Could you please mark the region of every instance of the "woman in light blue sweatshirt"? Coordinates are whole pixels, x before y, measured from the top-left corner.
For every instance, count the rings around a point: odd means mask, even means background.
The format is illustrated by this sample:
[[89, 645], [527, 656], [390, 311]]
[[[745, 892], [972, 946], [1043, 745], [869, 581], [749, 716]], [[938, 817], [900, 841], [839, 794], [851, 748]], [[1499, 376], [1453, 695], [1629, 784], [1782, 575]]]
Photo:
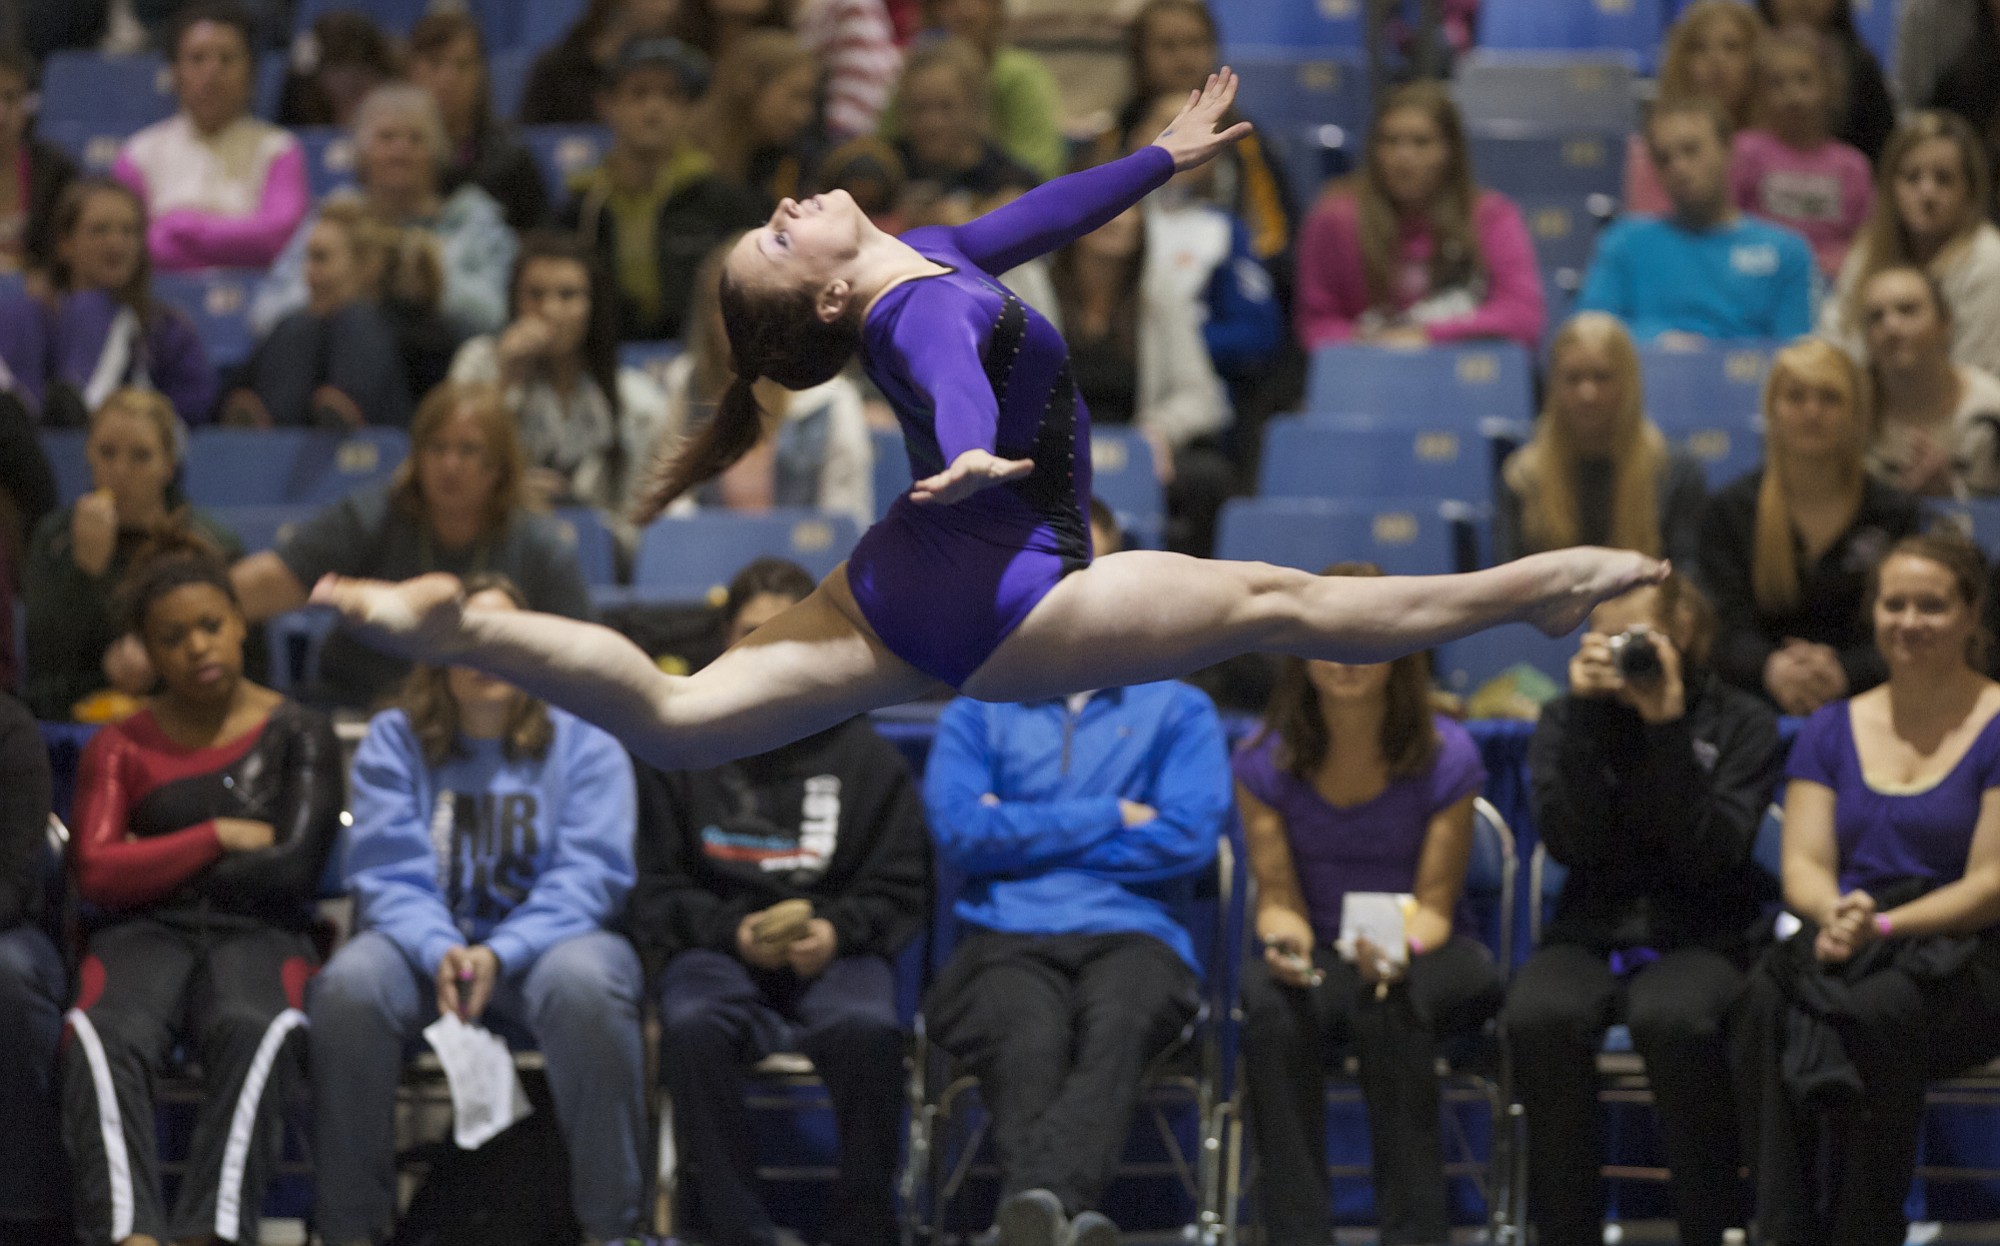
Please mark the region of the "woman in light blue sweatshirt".
[[[352, 826], [343, 871], [355, 896], [357, 932], [314, 982], [310, 996], [320, 1228], [330, 1246], [386, 1239], [395, 1209], [393, 1108], [405, 1046], [444, 1010], [533, 1042], [541, 1051], [571, 1159], [573, 1205], [589, 1242], [608, 1242], [636, 1234], [641, 1222], [645, 1122], [640, 1024], [641, 969], [631, 944], [610, 929], [634, 880], [635, 789], [630, 759], [607, 733], [468, 668], [426, 667], [413, 673], [400, 706], [375, 717], [354, 761]], [[467, 598], [493, 609], [526, 609], [521, 592], [501, 576], [468, 579]]]

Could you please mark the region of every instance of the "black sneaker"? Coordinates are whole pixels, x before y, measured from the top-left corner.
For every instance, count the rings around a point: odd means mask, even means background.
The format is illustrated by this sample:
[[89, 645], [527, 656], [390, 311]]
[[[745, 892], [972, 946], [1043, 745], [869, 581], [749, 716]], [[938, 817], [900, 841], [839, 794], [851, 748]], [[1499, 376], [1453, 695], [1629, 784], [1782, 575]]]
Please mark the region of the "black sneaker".
[[1000, 1205], [995, 1218], [999, 1246], [1066, 1246], [1068, 1223], [1060, 1200], [1050, 1190], [1030, 1189], [1011, 1196]]
[[1118, 1227], [1108, 1217], [1094, 1210], [1086, 1210], [1070, 1221], [1065, 1246], [1119, 1246], [1120, 1238]]

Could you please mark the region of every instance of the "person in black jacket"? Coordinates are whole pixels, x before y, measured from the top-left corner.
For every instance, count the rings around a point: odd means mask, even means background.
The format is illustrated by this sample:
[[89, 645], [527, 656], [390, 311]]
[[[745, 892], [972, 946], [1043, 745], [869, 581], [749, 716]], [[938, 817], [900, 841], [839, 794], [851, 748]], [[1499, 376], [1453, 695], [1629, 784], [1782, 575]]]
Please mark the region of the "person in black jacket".
[[[1598, 606], [1570, 667], [1570, 693], [1545, 707], [1530, 745], [1533, 813], [1550, 859], [1570, 869], [1542, 944], [1517, 975], [1502, 1014], [1528, 1124], [1529, 1210], [1543, 1246], [1598, 1246], [1605, 1207], [1594, 1058], [1609, 1023], [1627, 1023], [1655, 1093], [1683, 1244], [1718, 1246], [1726, 1229], [1748, 1225], [1749, 1192], [1738, 1176], [1740, 1126], [1722, 1025], [1762, 939], [1762, 912], [1776, 885], [1751, 859], [1753, 839], [1778, 777], [1782, 756], [1772, 710], [1704, 669], [1714, 616], [1696, 588], [1678, 576]], [[1651, 647], [1653, 661], [1632, 657], [1634, 644]]]
[[[15, 600], [22, 590], [29, 538], [41, 520], [58, 506], [58, 489], [52, 466], [37, 438], [34, 420], [23, 401], [0, 380], [0, 616], [12, 620]], [[18, 691], [26, 673], [15, 669], [15, 645], [0, 645], [0, 689]]]
[[545, 227], [552, 215], [546, 186], [533, 157], [496, 115], [491, 96], [489, 65], [480, 28], [468, 13], [458, 12], [429, 13], [412, 28], [409, 39], [410, 77], [436, 99], [453, 153], [440, 190], [448, 196], [469, 180], [488, 192], [502, 207], [509, 227], [518, 232]]
[[[620, 290], [620, 336], [627, 341], [683, 337], [698, 268], [709, 253], [735, 232], [762, 224], [767, 216], [755, 193], [718, 175], [713, 159], [691, 142], [693, 108], [707, 86], [708, 64], [700, 52], [673, 38], [640, 38], [628, 43], [608, 70], [606, 84], [598, 96], [599, 113], [612, 132], [612, 145], [601, 165], [571, 177], [571, 197], [558, 222], [597, 249]], [[631, 246], [634, 233], [648, 238], [648, 245]]]
[[65, 988], [64, 967], [43, 920], [46, 883], [44, 836], [51, 808], [51, 779], [47, 756], [32, 716], [20, 701], [0, 692], [0, 1105], [4, 1105], [8, 1123], [0, 1132], [0, 1242], [31, 1244], [65, 1241], [67, 1195], [58, 1117], [58, 1053]]
[[[841, 1169], [827, 1225], [834, 1246], [870, 1246], [896, 1238], [893, 1186], [898, 1153], [904, 1035], [896, 1010], [891, 960], [920, 927], [930, 894], [929, 844], [916, 791], [900, 754], [859, 718], [777, 750], [711, 770], [666, 773], [640, 766], [636, 881], [628, 922], [662, 1000], [661, 1071], [672, 1105], [687, 1225], [708, 1246], [771, 1246], [776, 1232], [754, 1189], [754, 1143], [740, 1081], [745, 1064], [777, 1051], [805, 1052], [829, 1087], [838, 1126]], [[736, 576], [726, 605], [732, 643], [812, 591], [815, 583], [802, 569], [775, 559], [758, 559]]]

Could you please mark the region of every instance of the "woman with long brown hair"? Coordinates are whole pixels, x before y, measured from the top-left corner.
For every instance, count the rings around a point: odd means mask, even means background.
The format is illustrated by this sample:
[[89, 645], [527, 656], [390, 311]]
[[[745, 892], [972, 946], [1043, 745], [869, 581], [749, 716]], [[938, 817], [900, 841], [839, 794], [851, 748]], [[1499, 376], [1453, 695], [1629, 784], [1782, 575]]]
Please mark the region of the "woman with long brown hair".
[[1866, 572], [1890, 543], [1919, 531], [1922, 516], [1916, 497], [1870, 477], [1864, 460], [1873, 431], [1867, 377], [1848, 356], [1823, 341], [1803, 338], [1775, 356], [1763, 396], [1766, 449], [1764, 465], [1718, 492], [1710, 501], [1702, 525], [1700, 573], [1721, 619], [1713, 660], [1715, 672], [1738, 686], [1764, 695], [1786, 714], [1803, 714], [1881, 682], [1884, 669], [1868, 634], [1863, 595]]
[[[496, 1016], [529, 1032], [546, 1058], [549, 1083], [568, 1153], [574, 1214], [591, 1245], [632, 1242], [642, 1218], [646, 1112], [639, 1010], [645, 987], [633, 944], [613, 929], [635, 877], [636, 790], [631, 759], [606, 733], [497, 679], [463, 668], [425, 665], [412, 672], [395, 707], [374, 717], [354, 759], [353, 822], [347, 837], [346, 880], [357, 899], [357, 928], [310, 990], [319, 1230], [327, 1246], [356, 1246], [388, 1237], [395, 1220], [395, 1106], [404, 1051], [433, 1020], [448, 1012], [475, 1024]], [[526, 610], [527, 597], [502, 575], [467, 576], [463, 589], [482, 609]]]
[[[1357, 665], [1287, 658], [1262, 729], [1234, 758], [1238, 803], [1257, 894], [1255, 930], [1264, 955], [1246, 966], [1244, 1044], [1253, 1137], [1261, 1173], [1258, 1201], [1271, 1246], [1315, 1246], [1332, 1240], [1324, 1139], [1324, 1070], [1348, 1049], [1358, 1056], [1373, 1145], [1378, 1216], [1384, 1242], [1443, 1243], [1451, 1233], [1439, 1130], [1437, 1040], [1477, 1027], [1499, 1007], [1503, 982], [1488, 950], [1459, 930], [1463, 886], [1474, 843], [1473, 802], [1487, 778], [1476, 745], [1462, 726], [1431, 711], [1429, 655], [1418, 651], [1385, 663]], [[1403, 947], [1342, 942], [1344, 910], [1355, 892], [1406, 896]], [[1379, 577], [1373, 564], [1342, 562], [1322, 575]]]
[[1643, 384], [1636, 350], [1624, 325], [1609, 313], [1582, 312], [1568, 320], [1551, 345], [1546, 400], [1531, 440], [1508, 457], [1502, 468], [1493, 539], [1495, 561], [1506, 561], [1532, 552], [1583, 544], [1632, 549], [1691, 568], [1697, 560], [1701, 514], [1707, 495], [1702, 466], [1688, 452], [1670, 445], [1644, 412]]
[[[1714, 102], [1728, 120], [1731, 134], [1751, 125], [1755, 106], [1758, 50], [1765, 28], [1755, 9], [1736, 0], [1698, 0], [1684, 9], [1670, 30], [1663, 48], [1657, 96], [1661, 101], [1700, 98]], [[1644, 125], [1628, 139], [1625, 161], [1622, 210], [1627, 213], [1667, 215], [1672, 208], [1647, 145]]]
[[1782, 881], [1795, 932], [1763, 958], [1738, 1009], [1738, 1066], [1759, 1089], [1757, 1178], [1760, 1239], [1775, 1246], [1895, 1246], [1907, 1232], [1903, 1210], [1918, 1156], [1926, 1086], [2000, 1054], [2000, 744], [2000, 686], [1980, 672], [1991, 639], [1982, 625], [1988, 575], [1985, 554], [1964, 537], [1932, 534], [1897, 542], [1869, 575], [1865, 603], [1887, 679], [1880, 687], [1824, 706], [1803, 724], [1785, 767]]
[[1936, 278], [1953, 312], [1952, 360], [2000, 373], [2000, 231], [1986, 217], [1994, 191], [1986, 151], [1969, 124], [1955, 114], [1927, 109], [1910, 115], [1892, 134], [1879, 164], [1874, 207], [1849, 252], [1834, 290], [1823, 302], [1816, 331], [1858, 358], [1864, 356], [1865, 290], [1874, 275], [1891, 267], [1918, 267]]
[[1398, 88], [1385, 98], [1371, 123], [1363, 172], [1355, 181], [1324, 196], [1301, 229], [1297, 259], [1298, 337], [1306, 349], [1343, 341], [1407, 345], [1506, 337], [1534, 350], [1544, 327], [1544, 299], [1533, 246], [1519, 210], [1506, 196], [1475, 186], [1462, 120], [1448, 93], [1437, 83], [1419, 82]]
[[1081, 510], [1089, 504], [1088, 409], [1077, 399], [1061, 335], [992, 277], [1094, 229], [1182, 170], [1207, 162], [1243, 129], [1216, 130], [1236, 92], [1227, 70], [1194, 96], [1157, 142], [1124, 159], [1053, 182], [970, 224], [887, 236], [842, 192], [781, 204], [766, 225], [745, 235], [726, 260], [721, 300], [735, 375], [703, 432], [666, 462], [642, 518], [714, 478], [746, 454], [764, 432], [753, 386], [765, 376], [796, 390], [828, 381], [858, 353], [902, 423], [916, 481], [815, 593], [692, 677], [667, 676], [622, 636], [542, 616], [464, 611], [455, 583], [438, 576], [396, 586], [328, 577], [314, 599], [341, 609], [372, 643], [399, 653], [476, 665], [561, 704], [581, 707], [647, 759], [666, 767], [704, 766], [776, 747], [870, 709], [952, 686], [981, 699], [1019, 701], [1159, 679], [1249, 650], [1338, 660], [1381, 660], [1514, 618], [1566, 633], [1597, 600], [1664, 575], [1665, 565], [1637, 553], [1576, 548], [1469, 575], [1331, 581], [1293, 569], [1125, 550], [1093, 562]]
[[440, 191], [448, 196], [468, 181], [486, 191], [501, 206], [507, 225], [518, 232], [551, 224], [552, 210], [545, 183], [531, 153], [518, 142], [493, 107], [489, 66], [483, 35], [469, 13], [441, 12], [427, 15], [412, 28], [409, 37], [409, 78], [435, 99], [451, 148]]
[[821, 150], [813, 134], [822, 70], [813, 52], [797, 37], [782, 30], [753, 30], [741, 36], [715, 64], [712, 83], [696, 109], [692, 134], [714, 160], [718, 174], [753, 190], [767, 207], [783, 198], [800, 196], [813, 180]]

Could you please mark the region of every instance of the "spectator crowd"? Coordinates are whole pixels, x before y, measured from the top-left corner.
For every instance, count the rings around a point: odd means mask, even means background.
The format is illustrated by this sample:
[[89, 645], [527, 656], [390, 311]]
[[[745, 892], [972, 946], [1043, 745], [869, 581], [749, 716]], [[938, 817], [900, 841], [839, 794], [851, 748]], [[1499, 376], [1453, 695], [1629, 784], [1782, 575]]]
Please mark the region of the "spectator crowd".
[[[1270, 1246], [1333, 1241], [1325, 1077], [1351, 1071], [1368, 1115], [1375, 1221], [1386, 1246], [1444, 1243], [1453, 1231], [1439, 1057], [1498, 1042], [1525, 1131], [1526, 1216], [1541, 1246], [1596, 1246], [1609, 1208], [1596, 1059], [1614, 1025], [1645, 1061], [1680, 1242], [1900, 1244], [1929, 1084], [2000, 1056], [2000, 599], [1963, 516], [2000, 486], [2000, 27], [1981, 0], [1906, 0], [1890, 73], [1858, 35], [1848, 0], [1693, 0], [1662, 35], [1657, 95], [1620, 149], [1622, 189], [1570, 291], [1545, 282], [1533, 210], [1475, 177], [1472, 129], [1443, 78], [1382, 81], [1348, 164], [1330, 179], [1262, 131], [1071, 245], [998, 275], [1068, 342], [1072, 380], [1099, 427], [1125, 429], [1163, 491], [1164, 529], [1132, 535], [1100, 500], [1088, 518], [1099, 556], [1137, 536], [1205, 557], [1229, 501], [1252, 490], [1265, 421], [1300, 406], [1307, 366], [1388, 350], [1414, 372], [1483, 341], [1536, 359], [1540, 414], [1499, 448], [1479, 532], [1494, 561], [1590, 543], [1670, 558], [1675, 574], [1596, 609], [1530, 731], [1525, 806], [1558, 886], [1519, 965], [1489, 947], [1468, 881], [1493, 834], [1487, 762], [1423, 653], [1373, 665], [1274, 659], [1248, 725], [1187, 682], [1099, 689], [1037, 704], [944, 703], [919, 769], [863, 719], [709, 771], [658, 771], [594, 725], [469, 668], [410, 666], [334, 631], [300, 665], [283, 630], [321, 576], [456, 575], [481, 607], [609, 617], [574, 531], [587, 515], [627, 573], [648, 538], [628, 517], [661, 460], [706, 427], [732, 377], [720, 256], [789, 203], [844, 191], [886, 230], [961, 223], [1042, 183], [1147, 145], [1223, 58], [1223, 32], [1205, 0], [1146, 0], [1129, 16], [1125, 96], [1093, 128], [1070, 121], [1051, 65], [1018, 40], [1005, 0], [591, 0], [527, 70], [518, 109], [502, 109], [480, 8], [435, 4], [394, 30], [359, 8], [315, 7], [271, 76], [292, 4], [108, 0], [0, 19], [0, 385], [0, 594], [17, 621], [0, 676], [0, 1242], [254, 1243], [297, 1102], [311, 1101], [312, 1230], [326, 1246], [382, 1246], [406, 1212], [396, 1122], [406, 1060], [448, 1015], [540, 1052], [559, 1146], [536, 1175], [557, 1201], [565, 1243], [641, 1241], [669, 1167], [675, 1234], [703, 1246], [803, 1244], [765, 1197], [747, 1088], [772, 1057], [806, 1057], [830, 1100], [839, 1165], [817, 1225], [827, 1246], [878, 1246], [900, 1235], [909, 1061], [977, 1078], [998, 1185], [986, 1240], [1002, 1246], [1113, 1246], [1112, 1188], [1147, 1078], [1234, 1025], [1254, 1221]], [[805, 392], [760, 380], [761, 440], [674, 513], [814, 510], [864, 527], [882, 513], [895, 414], [858, 368]], [[406, 459], [262, 540], [188, 494], [188, 463], [214, 428], [406, 437]], [[1652, 416], [1642, 356], [1764, 351], [1757, 466], [1724, 480]], [[175, 109], [101, 158], [65, 147], [34, 95], [50, 57], [149, 48], [163, 56]], [[744, 565], [701, 618], [729, 646], [815, 589], [806, 570], [768, 556]], [[169, 286], [220, 269], [241, 276], [248, 343], [228, 354]], [[1240, 861], [1247, 951], [1230, 999], [1211, 989], [1232, 957], [1193, 916]], [[164, 1074], [192, 1066], [203, 1091], [182, 1162], [164, 1163], [154, 1118]], [[591, 156], [552, 178], [536, 127], [584, 127]], [[94, 725], [71, 774], [52, 768], [37, 722]], [[87, 487], [64, 497], [47, 446], [79, 439]], [[1427, 66], [1471, 34], [1474, 4], [1449, 4]], [[905, 967], [931, 951], [913, 1046]], [[337, 190], [320, 184], [332, 133], [352, 163]], [[1380, 576], [1373, 563], [1326, 557], [1325, 576]], [[1394, 934], [1361, 922], [1388, 895]]]

